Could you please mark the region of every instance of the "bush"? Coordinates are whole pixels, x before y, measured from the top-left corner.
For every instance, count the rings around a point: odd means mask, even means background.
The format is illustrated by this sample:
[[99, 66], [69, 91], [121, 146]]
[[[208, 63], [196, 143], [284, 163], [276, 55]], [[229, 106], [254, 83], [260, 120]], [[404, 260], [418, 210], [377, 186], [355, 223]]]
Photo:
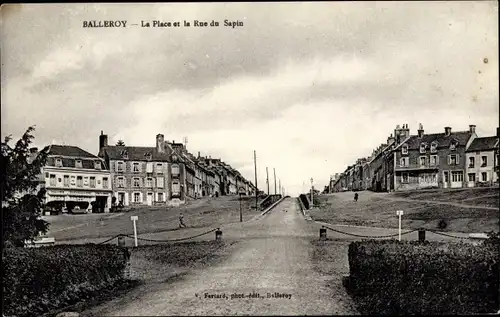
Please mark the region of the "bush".
[[386, 240], [378, 241], [356, 241], [349, 245], [350, 287], [351, 294], [357, 303], [362, 314], [466, 314], [497, 312], [499, 308], [499, 254], [498, 247], [460, 243], [450, 243], [407, 241]]
[[3, 269], [4, 315], [9, 316], [27, 316], [40, 315], [51, 310], [73, 304], [80, 299], [112, 285], [123, 278], [123, 271], [126, 265], [128, 253], [127, 249], [112, 245], [103, 245], [88, 244], [84, 245], [60, 245], [36, 248], [12, 248], [4, 249], [2, 257]]

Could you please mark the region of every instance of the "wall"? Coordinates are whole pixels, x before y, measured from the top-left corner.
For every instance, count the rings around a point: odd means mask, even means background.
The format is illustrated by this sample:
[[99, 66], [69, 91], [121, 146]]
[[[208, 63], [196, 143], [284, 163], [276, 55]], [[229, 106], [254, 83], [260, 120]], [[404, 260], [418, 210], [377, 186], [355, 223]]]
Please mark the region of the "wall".
[[[468, 183], [469, 177], [467, 176], [471, 173], [475, 173], [476, 181], [472, 186], [477, 186], [481, 183], [489, 184], [493, 183], [497, 181], [497, 175], [494, 170], [494, 158], [495, 160], [494, 149], [489, 151], [473, 152], [466, 153], [466, 159], [465, 163], [466, 169], [465, 181], [466, 181], [469, 188], [472, 184]], [[487, 166], [481, 168], [482, 161], [481, 156], [487, 156]], [[475, 158], [475, 164], [473, 168], [469, 167], [469, 160], [470, 156]], [[483, 171], [487, 173], [487, 181], [485, 182], [482, 181], [482, 175]]]

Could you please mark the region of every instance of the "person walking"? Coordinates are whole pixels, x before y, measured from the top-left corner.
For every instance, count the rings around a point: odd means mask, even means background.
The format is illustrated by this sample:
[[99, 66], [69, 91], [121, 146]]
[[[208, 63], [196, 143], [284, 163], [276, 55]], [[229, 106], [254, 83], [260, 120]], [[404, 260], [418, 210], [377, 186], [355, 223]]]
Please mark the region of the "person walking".
[[184, 218], [182, 212], [179, 215], [179, 228], [186, 228], [186, 226], [183, 220]]
[[358, 196], [359, 197], [358, 193], [355, 193], [354, 198], [355, 202], [359, 201], [358, 200]]

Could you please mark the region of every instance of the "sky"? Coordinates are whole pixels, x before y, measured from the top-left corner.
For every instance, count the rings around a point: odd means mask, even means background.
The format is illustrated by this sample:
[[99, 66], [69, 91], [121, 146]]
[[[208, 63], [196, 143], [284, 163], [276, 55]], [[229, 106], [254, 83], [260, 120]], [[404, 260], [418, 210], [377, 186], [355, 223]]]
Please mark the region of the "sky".
[[[273, 168], [286, 193], [294, 196], [309, 189], [311, 182], [321, 191], [333, 174], [342, 172], [359, 158], [367, 157], [393, 132], [396, 125], [408, 124], [413, 135], [421, 122], [426, 133], [439, 133], [448, 125], [455, 131], [468, 129], [469, 124], [475, 124], [479, 136], [495, 135], [499, 117], [498, 44], [498, 3], [492, 1], [446, 2], [319, 2], [116, 4], [43, 4], [7, 5], [1, 6], [1, 137], [10, 134], [17, 138], [31, 125], [36, 125], [34, 145], [60, 144], [75, 145], [94, 154], [98, 153], [98, 136], [103, 130], [111, 145], [122, 139], [128, 145], [155, 146], [155, 135], [162, 132], [167, 140], [181, 142], [187, 137], [187, 149], [192, 153], [221, 158], [254, 183], [254, 149], [257, 157], [257, 186], [266, 191], [266, 167], [269, 167], [271, 194], [274, 190]], [[83, 28], [83, 21], [127, 21], [126, 28]], [[191, 27], [143, 28], [141, 23], [154, 21], [175, 22], [191, 21]], [[193, 27], [193, 20], [220, 22], [219, 27]], [[224, 27], [224, 19], [243, 22], [243, 26]]]

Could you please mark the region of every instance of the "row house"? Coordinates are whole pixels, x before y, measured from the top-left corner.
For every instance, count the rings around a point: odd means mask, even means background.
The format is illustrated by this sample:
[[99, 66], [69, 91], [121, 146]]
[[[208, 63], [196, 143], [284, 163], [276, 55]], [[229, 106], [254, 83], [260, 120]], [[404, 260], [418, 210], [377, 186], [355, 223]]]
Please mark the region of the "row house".
[[[66, 145], [50, 145], [48, 149], [48, 154], [46, 163], [43, 167], [40, 179], [46, 190], [45, 202], [48, 207], [66, 208], [70, 212], [77, 206], [82, 209], [86, 209], [91, 212], [109, 212], [112, 201], [112, 194], [111, 175], [107, 163], [99, 157], [85, 151], [79, 147]], [[29, 155], [36, 156], [38, 152], [37, 148], [32, 148]]]
[[171, 144], [165, 141], [163, 134], [157, 134], [156, 139], [156, 147], [124, 146], [108, 146], [108, 136], [101, 131], [99, 138], [99, 156], [105, 161], [110, 170], [112, 187], [117, 204], [125, 206], [134, 205], [178, 205], [186, 202], [186, 178], [187, 170], [183, 158], [176, 153]]
[[465, 152], [466, 176], [467, 187], [490, 186], [497, 182], [498, 182], [498, 159], [499, 137], [499, 132], [497, 128], [497, 136], [475, 138]]

